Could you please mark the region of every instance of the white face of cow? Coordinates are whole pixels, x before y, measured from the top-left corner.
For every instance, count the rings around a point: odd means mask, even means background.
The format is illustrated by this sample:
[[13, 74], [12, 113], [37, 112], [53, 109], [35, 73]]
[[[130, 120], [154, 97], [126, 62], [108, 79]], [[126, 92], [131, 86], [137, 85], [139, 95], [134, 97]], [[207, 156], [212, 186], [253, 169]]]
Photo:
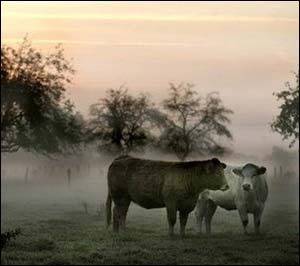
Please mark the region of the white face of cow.
[[264, 167], [259, 167], [253, 164], [246, 164], [242, 169], [238, 168], [233, 169], [233, 172], [241, 178], [241, 186], [244, 191], [248, 192], [252, 190], [255, 185], [258, 176], [263, 174], [266, 172], [266, 168]]

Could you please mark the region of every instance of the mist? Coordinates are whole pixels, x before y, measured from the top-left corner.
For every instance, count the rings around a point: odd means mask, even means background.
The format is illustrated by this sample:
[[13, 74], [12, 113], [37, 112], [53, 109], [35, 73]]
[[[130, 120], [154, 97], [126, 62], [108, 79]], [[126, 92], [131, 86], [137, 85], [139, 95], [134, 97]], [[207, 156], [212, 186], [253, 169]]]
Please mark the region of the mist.
[[[1, 187], [2, 191], [1, 196], [1, 203], [4, 206], [12, 204], [16, 202], [20, 204], [28, 204], [28, 210], [31, 204], [48, 204], [53, 205], [58, 204], [60, 205], [69, 204], [73, 205], [70, 210], [84, 211], [84, 204], [86, 203], [90, 212], [96, 215], [98, 210], [102, 208], [105, 202], [107, 194], [107, 171], [115, 156], [100, 153], [94, 149], [90, 148], [89, 152], [84, 152], [78, 155], [66, 156], [55, 158], [48, 158], [44, 156], [25, 152], [20, 152], [13, 154], [2, 154], [1, 159]], [[274, 147], [283, 153], [283, 158], [272, 156], [272, 152], [256, 157], [252, 155], [239, 154], [225, 155], [219, 158], [228, 165], [240, 167], [248, 163], [265, 166], [267, 169], [267, 179], [272, 191], [273, 185], [282, 184], [275, 196], [276, 200], [288, 203], [290, 204], [286, 205], [292, 208], [299, 208], [299, 191], [298, 187], [299, 179], [299, 153], [281, 149]], [[135, 157], [154, 160], [174, 161], [178, 160], [175, 155], [168, 154], [161, 152], [151, 150], [147, 150], [142, 153], [134, 152], [131, 154]], [[189, 158], [189, 160], [205, 160], [211, 157], [194, 157]], [[287, 194], [283, 193], [285, 189], [290, 186], [295, 188]], [[270, 200], [268, 207], [275, 202]], [[288, 155], [288, 159], [284, 159]]]

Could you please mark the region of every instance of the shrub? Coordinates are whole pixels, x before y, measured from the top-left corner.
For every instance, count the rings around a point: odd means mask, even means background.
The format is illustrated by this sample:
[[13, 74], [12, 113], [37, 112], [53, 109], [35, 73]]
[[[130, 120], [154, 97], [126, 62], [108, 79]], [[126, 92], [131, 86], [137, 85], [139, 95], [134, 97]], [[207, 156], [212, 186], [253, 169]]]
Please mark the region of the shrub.
[[8, 232], [1, 233], [1, 250], [12, 240], [16, 238], [21, 232], [20, 228], [15, 230], [7, 231]]

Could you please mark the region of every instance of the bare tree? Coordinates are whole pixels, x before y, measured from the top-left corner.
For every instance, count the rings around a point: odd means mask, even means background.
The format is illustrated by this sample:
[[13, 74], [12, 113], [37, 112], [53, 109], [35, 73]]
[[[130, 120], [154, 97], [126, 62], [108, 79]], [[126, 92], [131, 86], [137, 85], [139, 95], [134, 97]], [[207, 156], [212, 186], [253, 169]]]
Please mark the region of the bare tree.
[[127, 153], [133, 150], [142, 149], [151, 139], [153, 137], [150, 132], [150, 128], [151, 124], [149, 111], [150, 112], [152, 105], [146, 95], [133, 96], [128, 94], [128, 90], [121, 86], [119, 89], [111, 89], [107, 91], [107, 96], [99, 101], [98, 103], [91, 105], [90, 110], [91, 119], [90, 124], [90, 135], [89, 140], [96, 140], [100, 141], [99, 150], [115, 153]]
[[230, 121], [228, 116], [233, 113], [230, 109], [224, 107], [220, 98], [217, 93], [210, 93], [203, 100], [196, 92], [193, 85], [188, 83], [183, 83], [178, 85], [170, 84], [170, 88], [169, 97], [163, 101], [163, 107], [167, 118], [164, 124], [164, 129], [160, 137], [159, 144], [161, 147], [167, 151], [175, 153], [178, 158], [183, 161], [192, 153], [195, 152], [199, 154], [215, 153], [223, 153], [224, 149], [215, 139], [216, 136], [222, 136], [231, 139], [232, 135], [226, 126]]

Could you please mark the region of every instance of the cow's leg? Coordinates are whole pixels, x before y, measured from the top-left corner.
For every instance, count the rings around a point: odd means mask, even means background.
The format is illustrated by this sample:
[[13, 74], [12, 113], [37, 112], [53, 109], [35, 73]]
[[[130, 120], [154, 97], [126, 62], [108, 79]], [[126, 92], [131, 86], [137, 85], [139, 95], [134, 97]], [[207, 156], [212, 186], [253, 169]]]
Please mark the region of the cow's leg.
[[211, 233], [211, 223], [213, 215], [214, 215], [217, 208], [217, 205], [213, 202], [214, 201], [208, 200], [206, 204], [205, 221], [206, 229], [206, 233], [209, 234]]
[[119, 206], [115, 205], [113, 209], [113, 231], [117, 233], [118, 231], [119, 233], [119, 224], [120, 214], [120, 210]]
[[197, 230], [199, 234], [202, 233], [202, 228], [203, 220], [206, 214], [207, 209], [206, 206], [206, 200], [202, 199], [203, 200], [199, 200], [197, 204], [195, 215], [196, 216]]
[[128, 209], [131, 201], [129, 197], [123, 196], [125, 197], [119, 198], [114, 198], [113, 220], [113, 228], [115, 232], [119, 232], [120, 229], [123, 230], [125, 229], [125, 222]]
[[255, 232], [256, 234], [260, 234], [260, 228], [261, 218], [263, 210], [263, 207], [262, 207], [258, 209], [254, 212], [253, 216], [254, 214], [254, 220]]
[[247, 228], [247, 226], [249, 222], [248, 218], [248, 214], [245, 208], [243, 207], [239, 207], [238, 210], [240, 217], [241, 220], [243, 225], [244, 232], [247, 236], [248, 233]]
[[180, 233], [182, 237], [185, 236], [185, 229], [187, 222], [189, 213], [184, 211], [180, 211]]
[[172, 236], [174, 235], [174, 228], [176, 221], [176, 216], [177, 212], [175, 207], [173, 206], [167, 206], [167, 212], [169, 227], [169, 235]]
[[129, 206], [130, 206], [130, 201], [131, 203], [130, 199], [126, 198], [125, 198], [123, 199], [122, 199], [120, 207], [120, 211], [119, 224], [121, 230], [125, 230], [126, 226], [126, 218]]

